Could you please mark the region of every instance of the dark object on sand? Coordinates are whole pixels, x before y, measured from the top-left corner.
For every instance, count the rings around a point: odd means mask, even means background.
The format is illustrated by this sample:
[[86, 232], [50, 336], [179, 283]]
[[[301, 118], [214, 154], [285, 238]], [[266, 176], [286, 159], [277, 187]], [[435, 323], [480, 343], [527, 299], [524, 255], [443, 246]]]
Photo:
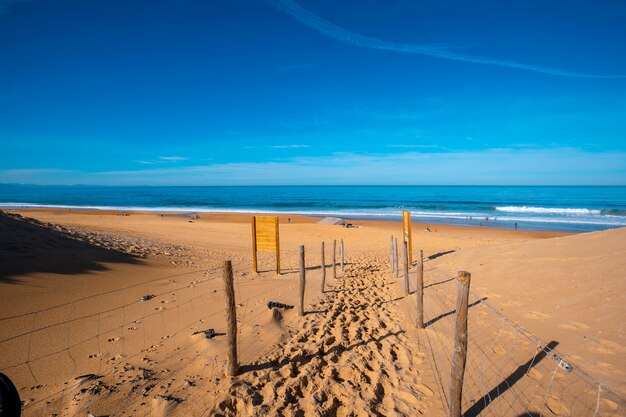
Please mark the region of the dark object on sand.
[[287, 305], [279, 302], [269, 301], [267, 305], [268, 309], [279, 308], [281, 308], [287, 310], [294, 308], [295, 307], [291, 305]]
[[18, 391], [10, 379], [2, 373], [0, 373], [0, 417], [17, 417], [21, 416], [21, 403]]
[[272, 321], [277, 324], [281, 323], [283, 319], [283, 316], [281, 312], [278, 308], [273, 308], [272, 311]]
[[216, 336], [218, 335], [215, 331], [214, 329], [210, 328], [206, 330], [197, 331], [193, 333], [193, 335], [202, 334], [204, 334], [207, 339], [211, 339]]
[[154, 296], [156, 295], [149, 294], [148, 295], [144, 295], [141, 297], [141, 301], [145, 301], [149, 300], [156, 297]]
[[76, 377], [75, 380], [95, 380], [103, 377], [102, 375], [90, 373], [91, 374], [87, 374], [81, 375]]
[[153, 397], [156, 399], [162, 399], [168, 402], [182, 403], [184, 400], [181, 398], [171, 396], [167, 395], [162, 395], [158, 394]]

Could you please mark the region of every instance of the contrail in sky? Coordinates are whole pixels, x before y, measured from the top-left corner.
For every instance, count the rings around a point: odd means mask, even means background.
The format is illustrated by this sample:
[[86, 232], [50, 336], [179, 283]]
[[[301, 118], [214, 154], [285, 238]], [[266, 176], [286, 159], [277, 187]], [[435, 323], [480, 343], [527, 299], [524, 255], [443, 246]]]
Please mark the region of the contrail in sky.
[[555, 68], [520, 63], [512, 61], [478, 56], [461, 54], [450, 51], [441, 46], [431, 45], [416, 45], [383, 41], [378, 39], [358, 34], [342, 28], [306, 10], [291, 0], [269, 0], [270, 4], [280, 10], [285, 12], [301, 23], [315, 30], [324, 36], [359, 47], [423, 55], [446, 59], [482, 64], [501, 66], [560, 76], [586, 78], [624, 78], [624, 75], [598, 75], [568, 71]]

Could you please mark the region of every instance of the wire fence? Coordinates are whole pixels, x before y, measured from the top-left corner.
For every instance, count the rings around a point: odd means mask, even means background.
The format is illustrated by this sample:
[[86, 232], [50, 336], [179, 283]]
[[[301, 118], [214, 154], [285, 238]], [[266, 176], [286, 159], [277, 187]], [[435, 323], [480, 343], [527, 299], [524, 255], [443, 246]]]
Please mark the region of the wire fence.
[[[216, 267], [160, 277], [22, 314], [0, 317], [0, 371], [11, 377], [20, 391], [24, 415], [69, 415], [85, 414], [91, 410], [100, 410], [108, 414], [117, 415], [136, 399], [159, 397], [168, 402], [182, 402], [188, 398], [172, 396], [180, 384], [193, 385], [198, 376], [186, 371], [191, 365], [204, 367], [200, 379], [209, 379], [221, 373], [225, 359], [220, 353], [224, 351], [225, 305], [211, 301], [222, 298], [223, 288], [222, 267]], [[241, 359], [248, 360], [275, 341], [277, 335], [270, 333], [260, 350], [259, 343], [246, 343], [245, 337], [253, 337], [258, 326], [270, 316], [266, 302], [270, 297], [294, 300], [298, 287], [284, 280], [277, 285], [264, 288], [262, 279], [251, 278], [250, 262], [234, 263], [238, 329], [242, 342]], [[144, 406], [134, 411], [133, 415], [151, 415], [151, 407]], [[286, 274], [293, 272], [287, 264]], [[182, 374], [190, 374], [183, 378], [175, 378]]]
[[[462, 407], [464, 416], [526, 416], [530, 417], [547, 416], [622, 416], [626, 414], [626, 402], [623, 395], [594, 379], [559, 351], [557, 341], [543, 341], [505, 316], [489, 304], [486, 298], [470, 290], [468, 317], [468, 350], [463, 384]], [[437, 381], [439, 395], [444, 405], [449, 411], [452, 358], [455, 333], [457, 279], [441, 270], [424, 264], [424, 306], [425, 328], [422, 332], [421, 343], [428, 356]], [[415, 297], [410, 297], [412, 316], [416, 318], [417, 306]], [[409, 279], [410, 284], [415, 288], [415, 279]]]
[[[222, 374], [226, 360], [224, 353], [225, 305], [210, 303], [224, 291], [221, 266], [161, 277], [23, 314], [0, 318], [0, 352], [12, 352], [0, 356], [0, 371], [14, 378], [23, 398], [24, 415], [83, 415], [93, 410], [110, 415], [153, 415], [157, 409], [172, 404], [186, 403], [187, 410], [197, 411], [207, 403], [190, 401], [197, 391], [184, 389], [210, 379], [215, 383]], [[463, 416], [621, 416], [626, 414], [626, 402], [623, 395], [595, 380], [559, 352], [557, 341], [543, 341], [509, 319], [489, 304], [486, 298], [470, 290], [468, 352], [463, 389]], [[420, 331], [420, 343], [427, 354], [435, 376], [442, 404], [449, 408], [457, 278], [426, 264], [424, 290], [425, 329]], [[250, 363], [277, 341], [281, 333], [263, 333], [260, 326], [269, 320], [267, 301], [297, 300], [299, 290], [296, 280], [287, 279], [278, 285], [263, 286], [263, 280], [250, 279], [251, 270], [249, 262], [234, 263], [240, 362]], [[288, 262], [283, 269], [287, 278], [299, 270]], [[273, 274], [270, 262], [260, 262], [260, 268]], [[415, 297], [409, 297], [410, 307], [415, 314], [417, 308]], [[409, 279], [412, 291], [416, 280]]]

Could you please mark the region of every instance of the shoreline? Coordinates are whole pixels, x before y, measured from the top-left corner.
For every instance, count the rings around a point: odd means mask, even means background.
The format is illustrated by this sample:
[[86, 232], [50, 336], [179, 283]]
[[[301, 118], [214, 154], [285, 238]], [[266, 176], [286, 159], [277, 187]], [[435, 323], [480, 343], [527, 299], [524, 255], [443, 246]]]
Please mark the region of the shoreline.
[[[327, 217], [337, 217], [355, 224], [363, 222], [379, 225], [401, 223], [401, 216], [393, 217], [369, 216], [347, 216], [304, 214], [286, 212], [266, 211], [227, 211], [167, 210], [126, 209], [110, 208], [51, 207], [19, 207], [14, 208], [2, 207], [0, 211], [19, 213], [23, 212], [48, 213], [54, 214], [73, 213], [96, 215], [119, 215], [123, 212], [127, 215], [147, 215], [188, 217], [197, 215], [201, 218], [208, 218], [213, 219], [218, 218], [227, 219], [233, 222], [242, 222], [233, 220], [234, 216], [248, 219], [253, 215], [260, 215], [279, 216], [281, 220], [294, 219], [299, 219], [299, 222], [315, 223]], [[429, 226], [434, 233], [439, 229], [460, 228], [470, 230], [493, 230], [517, 233], [534, 233], [559, 236], [592, 232], [601, 230], [568, 230], [563, 229], [519, 227], [515, 229], [509, 226], [496, 224], [499, 220], [480, 221], [476, 224], [468, 224], [449, 222], [426, 221], [422, 219], [413, 217], [411, 222], [422, 230]], [[602, 230], [618, 229], [622, 227], [616, 226]]]
[[[217, 211], [204, 212], [192, 211], [156, 211], [134, 210], [100, 209], [51, 208], [46, 207], [29, 208], [0, 209], [5, 212], [22, 214], [27, 213], [37, 213], [57, 215], [62, 214], [107, 215], [120, 216], [120, 212], [127, 216], [171, 216], [185, 218], [197, 216], [198, 221], [202, 219], [230, 223], [248, 223], [252, 215], [259, 215], [278, 216], [281, 225], [290, 224], [289, 219], [294, 223], [316, 223], [328, 216], [305, 215], [280, 212], [251, 211], [247, 212]], [[520, 237], [555, 237], [594, 232], [592, 231], [581, 231], [520, 228], [516, 230], [509, 227], [500, 227], [493, 225], [482, 225], [426, 222], [419, 220], [412, 219], [414, 233], [461, 232], [469, 234], [479, 231], [501, 234], [513, 234]], [[393, 230], [395, 225], [401, 225], [401, 219], [366, 218], [342, 217], [340, 218], [360, 227], [369, 226], [385, 228]], [[431, 232], [425, 232], [425, 227], [430, 227]]]

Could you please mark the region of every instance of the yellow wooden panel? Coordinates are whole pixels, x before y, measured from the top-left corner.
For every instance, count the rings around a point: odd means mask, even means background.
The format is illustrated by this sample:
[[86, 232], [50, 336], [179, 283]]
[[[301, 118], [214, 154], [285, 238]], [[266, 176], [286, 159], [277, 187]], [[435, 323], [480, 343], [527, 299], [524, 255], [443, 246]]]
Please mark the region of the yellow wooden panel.
[[275, 244], [269, 244], [265, 245], [261, 244], [258, 244], [257, 247], [257, 252], [272, 252], [272, 253], [276, 251], [276, 247]]
[[272, 225], [274, 225], [276, 222], [276, 217], [272, 216], [256, 216], [257, 229], [259, 225], [259, 224], [263, 224], [268, 223]]
[[277, 249], [277, 238], [276, 234], [277, 218], [274, 216], [256, 216], [256, 245], [257, 251], [275, 252]]

